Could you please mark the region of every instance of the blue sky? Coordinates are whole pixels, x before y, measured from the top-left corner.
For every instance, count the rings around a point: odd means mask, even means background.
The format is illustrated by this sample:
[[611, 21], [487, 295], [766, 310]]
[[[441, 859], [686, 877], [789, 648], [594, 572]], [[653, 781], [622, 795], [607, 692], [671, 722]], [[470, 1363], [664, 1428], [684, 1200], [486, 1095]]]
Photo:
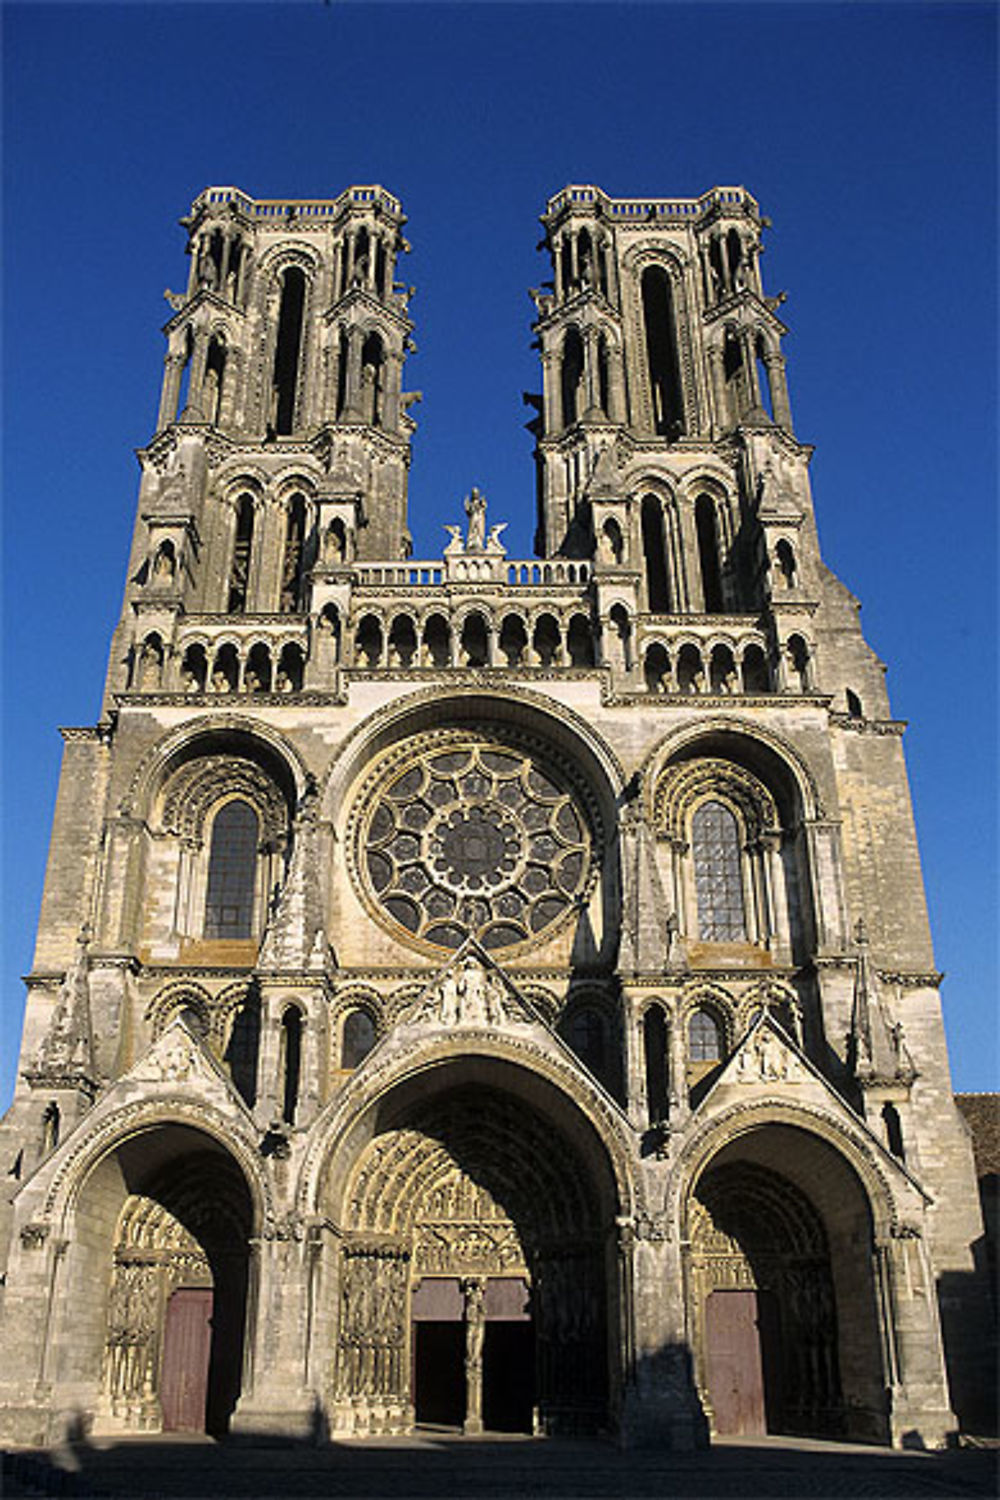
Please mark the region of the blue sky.
[[255, 196], [334, 196], [350, 183], [381, 182], [404, 200], [413, 250], [400, 273], [419, 289], [411, 305], [419, 351], [409, 362], [407, 387], [422, 389], [409, 500], [417, 555], [436, 555], [471, 483], [482, 487], [514, 553], [530, 553], [534, 477], [521, 390], [540, 388], [526, 290], [549, 274], [535, 247], [545, 198], [569, 181], [597, 183], [612, 195], [696, 195], [716, 183], [746, 184], [774, 221], [762, 267], [768, 291], [786, 290], [788, 372], [797, 436], [817, 446], [812, 476], [824, 557], [862, 601], [866, 636], [888, 664], [893, 711], [913, 724], [906, 741], [957, 1087], [996, 1088], [996, 116], [994, 7], [956, 4], [360, 4], [286, 3], [4, 6], [4, 836], [2, 1102], [11, 1086], [60, 757], [57, 724], [93, 724], [121, 593], [139, 477], [132, 450], [151, 437], [162, 366], [163, 288], [184, 286], [184, 235], [175, 223], [205, 184], [236, 184]]

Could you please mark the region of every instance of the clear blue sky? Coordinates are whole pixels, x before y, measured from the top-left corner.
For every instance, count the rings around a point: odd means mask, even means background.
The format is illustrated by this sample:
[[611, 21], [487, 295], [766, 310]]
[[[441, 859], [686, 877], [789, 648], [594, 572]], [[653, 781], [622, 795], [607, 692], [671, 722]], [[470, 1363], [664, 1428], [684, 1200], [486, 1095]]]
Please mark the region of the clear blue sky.
[[255, 196], [334, 196], [350, 183], [381, 182], [403, 198], [414, 250], [400, 273], [413, 284], [419, 353], [408, 362], [408, 387], [423, 389], [409, 500], [418, 556], [436, 554], [470, 484], [480, 484], [515, 553], [530, 552], [534, 479], [521, 390], [540, 388], [526, 290], [549, 273], [535, 247], [544, 199], [568, 181], [597, 183], [612, 195], [696, 195], [716, 183], [746, 184], [775, 222], [762, 267], [769, 292], [787, 290], [788, 370], [797, 435], [817, 446], [812, 476], [825, 559], [863, 601], [866, 635], [887, 663], [894, 712], [913, 724], [906, 739], [957, 1087], [996, 1088], [996, 300], [995, 8], [991, 5], [350, 4], [287, 0], [283, 4], [6, 5], [4, 23], [5, 666], [3, 1048], [0, 1100], [10, 1091], [60, 756], [57, 724], [93, 724], [121, 591], [139, 478], [132, 450], [151, 437], [162, 365], [163, 288], [182, 288], [187, 267], [177, 220], [205, 184], [236, 184]]

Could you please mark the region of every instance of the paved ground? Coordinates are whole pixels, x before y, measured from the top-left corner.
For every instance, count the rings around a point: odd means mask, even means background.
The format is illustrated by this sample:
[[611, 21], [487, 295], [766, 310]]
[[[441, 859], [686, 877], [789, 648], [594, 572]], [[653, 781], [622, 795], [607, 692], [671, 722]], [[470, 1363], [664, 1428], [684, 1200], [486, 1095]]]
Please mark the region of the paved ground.
[[3, 1497], [75, 1496], [120, 1500], [276, 1500], [280, 1497], [345, 1497], [349, 1500], [523, 1500], [642, 1500], [666, 1497], [751, 1499], [755, 1497], [861, 1497], [954, 1500], [998, 1494], [998, 1452], [962, 1449], [937, 1455], [785, 1439], [729, 1440], [701, 1453], [623, 1452], [604, 1442], [489, 1438], [472, 1439], [443, 1435], [345, 1442], [319, 1448], [292, 1444], [247, 1445], [183, 1436], [79, 1443], [52, 1456], [23, 1452], [4, 1455]]

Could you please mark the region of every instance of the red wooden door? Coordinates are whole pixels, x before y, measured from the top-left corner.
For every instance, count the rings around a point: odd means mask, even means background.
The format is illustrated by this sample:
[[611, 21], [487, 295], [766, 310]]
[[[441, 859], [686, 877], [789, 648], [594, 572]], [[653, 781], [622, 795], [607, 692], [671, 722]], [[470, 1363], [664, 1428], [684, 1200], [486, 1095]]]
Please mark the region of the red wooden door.
[[752, 1290], [713, 1291], [706, 1301], [706, 1358], [709, 1395], [714, 1414], [715, 1431], [720, 1435], [760, 1435], [766, 1432], [763, 1374], [758, 1317], [758, 1294]]
[[182, 1288], [175, 1291], [168, 1301], [165, 1318], [160, 1396], [165, 1431], [204, 1431], [210, 1354], [213, 1293], [209, 1288]]

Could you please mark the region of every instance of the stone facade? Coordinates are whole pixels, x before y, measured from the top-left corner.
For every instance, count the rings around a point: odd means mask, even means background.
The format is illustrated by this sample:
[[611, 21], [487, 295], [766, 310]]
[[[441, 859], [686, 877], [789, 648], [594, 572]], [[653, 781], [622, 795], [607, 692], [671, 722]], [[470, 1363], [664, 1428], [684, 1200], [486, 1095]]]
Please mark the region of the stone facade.
[[714, 1432], [786, 1431], [937, 1445], [975, 1416], [980, 1213], [967, 1131], [953, 1104], [901, 739], [854, 598], [821, 562], [809, 489], [809, 448], [793, 435], [776, 298], [764, 294], [757, 265], [765, 221], [746, 190], [722, 187], [693, 200], [617, 200], [580, 185], [551, 198], [542, 219], [553, 278], [534, 294], [543, 390], [527, 396], [537, 445], [537, 558], [513, 559], [474, 488], [440, 558], [412, 558], [405, 503], [414, 395], [401, 390], [411, 328], [396, 259], [407, 249], [400, 203], [380, 187], [352, 187], [332, 201], [257, 201], [230, 187], [204, 191], [188, 215], [189, 285], [172, 294], [159, 425], [146, 449], [126, 593], [98, 725], [68, 730], [15, 1099], [3, 1126], [5, 1351], [0, 1420], [13, 1441], [45, 1442], [81, 1415], [101, 1432], [179, 1428], [340, 1435], [406, 1431], [422, 1420], [541, 1432], [610, 1431], [627, 1443], [699, 1444]]

